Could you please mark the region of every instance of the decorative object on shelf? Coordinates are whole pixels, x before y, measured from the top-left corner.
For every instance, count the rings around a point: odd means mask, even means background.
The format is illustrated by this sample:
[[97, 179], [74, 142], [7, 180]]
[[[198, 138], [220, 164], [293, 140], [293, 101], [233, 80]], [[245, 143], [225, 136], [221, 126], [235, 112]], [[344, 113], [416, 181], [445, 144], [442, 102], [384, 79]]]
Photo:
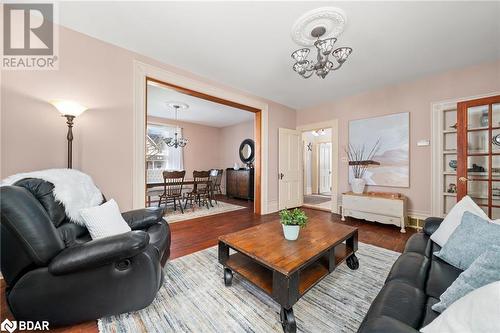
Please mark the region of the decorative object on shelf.
[[500, 196], [500, 188], [492, 188], [492, 196]]
[[468, 168], [467, 171], [470, 172], [486, 172], [485, 168], [482, 166], [475, 164], [474, 165], [473, 163], [472, 168]]
[[497, 135], [493, 136], [492, 141], [493, 144], [497, 146], [500, 146], [500, 134], [495, 134]]
[[[292, 39], [298, 44], [307, 47], [296, 50], [291, 55], [295, 62], [292, 68], [296, 72], [303, 78], [308, 78], [315, 74], [324, 79], [330, 71], [339, 69], [347, 59], [352, 52], [352, 48], [348, 47], [340, 47], [334, 50], [333, 48], [338, 36], [342, 33], [346, 20], [345, 13], [340, 9], [333, 7], [322, 7], [310, 11], [301, 16], [294, 24], [292, 28]], [[316, 49], [316, 62], [307, 60], [310, 50], [308, 47], [313, 45]], [[330, 54], [335, 60], [335, 65], [329, 58]], [[327, 38], [319, 39], [323, 36]]]
[[458, 169], [457, 168], [457, 160], [453, 160], [455, 159], [451, 160], [450, 161], [448, 164], [450, 167], [451, 168], [454, 170]]
[[447, 193], [457, 193], [457, 189], [456, 184], [452, 183], [451, 182], [448, 186]]
[[72, 167], [72, 148], [73, 134], [72, 130], [73, 124], [74, 119], [88, 109], [88, 108], [76, 102], [67, 100], [58, 99], [54, 99], [49, 102], [65, 117], [67, 121], [66, 123], [68, 127], [67, 138], [67, 166], [70, 170]]
[[[409, 187], [409, 112], [401, 113], [349, 121], [349, 144], [356, 147], [368, 146], [378, 141], [380, 142], [379, 147], [371, 160], [378, 162], [377, 164], [371, 162], [363, 178], [367, 185], [371, 185], [397, 187]], [[354, 177], [351, 171], [348, 178], [351, 184]], [[367, 157], [362, 160], [370, 160]]]
[[[173, 138], [169, 138], [164, 142], [168, 145], [167, 146], [176, 148], [180, 147], [182, 148], [186, 146], [188, 142], [188, 138], [179, 137], [179, 127], [176, 127]], [[181, 109], [186, 109], [190, 107], [187, 104], [178, 102], [170, 102], [166, 105], [171, 108], [174, 108], [175, 116], [175, 120], [177, 124], [178, 118], [178, 110]]]
[[253, 162], [255, 158], [255, 144], [253, 140], [248, 138], [241, 142], [239, 149], [239, 156], [241, 161], [245, 164], [247, 168], [250, 168], [250, 166], [253, 166]]
[[480, 119], [480, 123], [482, 127], [487, 127], [488, 125], [488, 111], [483, 111], [483, 112]]
[[312, 151], [313, 144], [311, 143], [313, 142], [309, 142], [307, 145], [307, 147], [308, 151]]
[[455, 125], [448, 126], [451, 128], [456, 130], [458, 125], [458, 123], [453, 124]]
[[284, 209], [279, 212], [280, 219], [283, 229], [285, 239], [290, 240], [295, 240], [298, 238], [300, 229], [306, 226], [308, 218], [303, 210], [299, 209], [298, 207], [293, 210]]
[[239, 170], [240, 168], [239, 164], [238, 163], [234, 163], [233, 168], [233, 170]]
[[371, 165], [375, 165], [380, 164], [372, 160], [375, 155], [380, 147], [380, 140], [377, 140], [371, 149], [365, 151], [365, 145], [359, 146], [354, 146], [350, 144], [345, 150], [348, 158], [350, 170], [351, 170], [354, 178], [351, 181], [351, 187], [353, 192], [358, 194], [363, 193], [366, 183], [363, 177], [365, 175], [367, 168]]

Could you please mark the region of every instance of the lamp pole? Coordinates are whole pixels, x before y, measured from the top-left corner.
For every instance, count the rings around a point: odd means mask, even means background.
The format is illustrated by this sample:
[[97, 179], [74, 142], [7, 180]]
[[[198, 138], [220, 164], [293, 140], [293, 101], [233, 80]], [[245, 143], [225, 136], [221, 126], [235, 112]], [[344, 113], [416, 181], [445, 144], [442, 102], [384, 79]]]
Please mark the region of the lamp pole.
[[84, 112], [88, 108], [78, 103], [73, 101], [60, 99], [54, 99], [49, 102], [59, 111], [62, 116], [66, 118], [66, 123], [68, 127], [67, 138], [67, 168], [70, 169], [72, 168], [72, 148], [73, 134], [72, 130], [74, 123], [74, 118]]
[[66, 116], [68, 128], [67, 137], [67, 160], [68, 158], [67, 164], [67, 166], [70, 170], [72, 167], [72, 148], [73, 134], [72, 130], [73, 126], [73, 121], [75, 117], [76, 116], [70, 115], [64, 115], [65, 118]]

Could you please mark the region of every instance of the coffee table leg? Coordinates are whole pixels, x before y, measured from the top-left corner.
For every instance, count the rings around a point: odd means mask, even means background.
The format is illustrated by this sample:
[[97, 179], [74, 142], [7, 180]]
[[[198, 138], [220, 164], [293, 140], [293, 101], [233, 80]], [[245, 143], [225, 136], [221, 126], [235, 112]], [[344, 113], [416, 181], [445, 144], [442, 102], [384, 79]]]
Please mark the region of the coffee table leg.
[[293, 307], [288, 309], [282, 307], [280, 313], [280, 318], [282, 326], [283, 329], [285, 333], [295, 333], [297, 328], [295, 319], [293, 311]]
[[232, 285], [233, 273], [230, 268], [224, 268], [224, 280], [225, 286], [230, 286]]
[[226, 263], [229, 258], [229, 246], [227, 246], [224, 242], [220, 241], [219, 240], [218, 249], [218, 262], [224, 266], [224, 282], [226, 286], [231, 286], [232, 283], [233, 273], [230, 269], [226, 267]]

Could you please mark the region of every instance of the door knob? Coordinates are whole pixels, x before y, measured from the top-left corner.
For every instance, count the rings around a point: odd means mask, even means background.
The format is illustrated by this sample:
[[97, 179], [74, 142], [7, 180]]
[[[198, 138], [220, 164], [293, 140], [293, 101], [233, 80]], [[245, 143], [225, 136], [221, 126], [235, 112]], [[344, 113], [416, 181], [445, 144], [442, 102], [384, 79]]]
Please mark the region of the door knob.
[[279, 179], [282, 180], [284, 176], [284, 174], [283, 173], [279, 173]]
[[460, 176], [458, 180], [462, 182], [465, 182], [470, 181], [472, 180], [465, 177], [462, 176], [461, 178]]

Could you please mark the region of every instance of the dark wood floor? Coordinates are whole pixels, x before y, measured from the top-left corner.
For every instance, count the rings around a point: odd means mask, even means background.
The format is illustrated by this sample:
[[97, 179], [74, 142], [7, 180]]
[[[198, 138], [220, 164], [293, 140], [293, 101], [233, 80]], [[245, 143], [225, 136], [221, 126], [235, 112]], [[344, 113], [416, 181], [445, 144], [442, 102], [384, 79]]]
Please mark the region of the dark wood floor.
[[[176, 258], [208, 248], [217, 244], [217, 239], [221, 235], [240, 230], [276, 219], [277, 213], [261, 216], [253, 214], [252, 204], [241, 200], [224, 200], [232, 203], [244, 206], [247, 208], [226, 213], [170, 224], [172, 234], [171, 255], [170, 259]], [[353, 226], [358, 228], [360, 242], [367, 243], [395, 251], [402, 252], [407, 239], [416, 231], [408, 227], [406, 234], [399, 233], [399, 227], [368, 222], [349, 218], [344, 222], [340, 221], [340, 216], [323, 211], [303, 208], [310, 219], [324, 219]], [[73, 333], [82, 332], [88, 333], [93, 332], [98, 332], [96, 321], [92, 321], [77, 325], [55, 329], [50, 332], [69, 332]], [[0, 284], [1, 301], [0, 312], [1, 321], [6, 317], [12, 320], [12, 316], [6, 305], [5, 296], [5, 282], [1, 279]]]

